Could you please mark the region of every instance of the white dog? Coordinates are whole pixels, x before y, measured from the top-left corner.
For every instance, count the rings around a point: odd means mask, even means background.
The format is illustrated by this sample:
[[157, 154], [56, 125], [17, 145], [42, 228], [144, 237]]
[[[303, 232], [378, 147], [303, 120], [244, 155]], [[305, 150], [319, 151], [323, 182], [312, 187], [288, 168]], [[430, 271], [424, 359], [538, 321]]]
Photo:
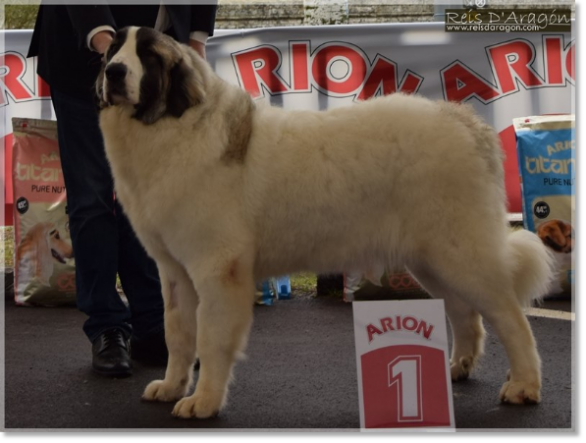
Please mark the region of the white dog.
[[[483, 351], [484, 333], [481, 315], [493, 326], [510, 359], [510, 375], [500, 392], [501, 401], [518, 404], [540, 402], [540, 361], [530, 327], [521, 307], [544, 294], [552, 278], [551, 259], [537, 236], [526, 231], [510, 232], [507, 225], [501, 149], [494, 131], [475, 116], [470, 107], [405, 95], [392, 95], [325, 112], [293, 111], [255, 105], [246, 92], [221, 80], [194, 51], [149, 28], [128, 28], [119, 32], [107, 53], [97, 89], [104, 104], [100, 119], [118, 196], [147, 251], [157, 262], [163, 289], [169, 362], [164, 380], [151, 381], [143, 394], [146, 400], [172, 401], [180, 399], [173, 411], [176, 416], [206, 418], [218, 413], [225, 403], [233, 366], [246, 344], [252, 321], [255, 280], [305, 270], [323, 273], [403, 264], [433, 296], [444, 298], [454, 337], [450, 371], [454, 380], [467, 377]], [[202, 363], [195, 392], [188, 397], [196, 351]]]

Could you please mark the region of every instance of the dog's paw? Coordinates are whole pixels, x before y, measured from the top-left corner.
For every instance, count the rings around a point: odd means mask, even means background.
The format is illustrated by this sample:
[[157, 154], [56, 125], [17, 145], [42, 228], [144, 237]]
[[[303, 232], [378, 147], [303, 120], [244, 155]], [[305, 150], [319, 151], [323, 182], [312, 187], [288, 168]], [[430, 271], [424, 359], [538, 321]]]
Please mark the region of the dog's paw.
[[500, 398], [501, 402], [511, 404], [536, 404], [540, 402], [540, 386], [536, 383], [531, 383], [520, 381], [512, 381], [508, 380], [502, 387], [500, 393]]
[[186, 395], [188, 387], [185, 385], [181, 385], [172, 384], [164, 380], [155, 380], [150, 383], [146, 387], [142, 397], [142, 400], [168, 402], [175, 401], [182, 398]]
[[195, 394], [191, 396], [181, 399], [175, 406], [172, 412], [173, 415], [180, 418], [195, 418], [204, 419], [214, 417], [218, 415], [220, 408], [220, 404], [213, 399]]
[[451, 377], [452, 381], [460, 381], [468, 379], [474, 365], [474, 361], [473, 357], [461, 357], [456, 361], [452, 360], [450, 365]]

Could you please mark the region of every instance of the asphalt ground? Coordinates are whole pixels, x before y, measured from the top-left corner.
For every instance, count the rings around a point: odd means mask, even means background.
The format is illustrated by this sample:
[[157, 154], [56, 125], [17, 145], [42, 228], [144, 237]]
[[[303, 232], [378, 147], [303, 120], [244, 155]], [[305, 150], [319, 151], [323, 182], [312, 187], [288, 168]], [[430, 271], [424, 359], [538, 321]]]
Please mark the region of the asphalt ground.
[[[205, 420], [183, 420], [171, 416], [172, 404], [144, 402], [139, 399], [147, 382], [164, 376], [164, 368], [150, 367], [135, 363], [133, 376], [125, 379], [107, 379], [94, 374], [90, 368], [91, 348], [81, 329], [85, 316], [74, 308], [18, 308], [10, 301], [5, 301], [5, 431], [28, 430], [149, 430], [234, 431], [360, 431], [352, 309], [351, 305], [331, 296], [310, 297], [300, 296], [268, 306], [256, 306], [254, 324], [247, 352], [248, 358], [238, 363], [228, 405], [217, 418]], [[499, 404], [498, 394], [508, 368], [504, 349], [488, 325], [485, 355], [478, 369], [469, 380], [452, 384], [457, 431], [571, 431], [575, 429], [575, 387], [572, 358], [574, 321], [567, 318], [572, 304], [568, 301], [546, 302], [541, 308], [553, 311], [559, 318], [549, 318], [552, 312], [539, 311], [540, 316], [529, 315], [543, 364], [542, 403], [523, 407]]]

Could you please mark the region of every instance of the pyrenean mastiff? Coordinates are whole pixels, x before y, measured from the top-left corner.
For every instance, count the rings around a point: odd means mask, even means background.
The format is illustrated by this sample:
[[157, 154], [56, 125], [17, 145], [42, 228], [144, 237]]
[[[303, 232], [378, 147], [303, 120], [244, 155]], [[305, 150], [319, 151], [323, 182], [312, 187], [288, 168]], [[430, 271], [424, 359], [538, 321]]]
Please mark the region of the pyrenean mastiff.
[[[483, 352], [484, 332], [481, 315], [492, 325], [507, 352], [511, 369], [499, 395], [502, 401], [515, 404], [540, 402], [540, 361], [532, 331], [521, 307], [545, 293], [552, 278], [551, 259], [538, 236], [523, 230], [510, 233], [507, 223], [501, 147], [494, 131], [467, 106], [396, 94], [322, 112], [286, 110], [254, 103], [245, 91], [220, 79], [195, 51], [151, 29], [131, 27], [118, 32], [106, 55], [96, 89], [102, 102], [100, 121], [117, 194], [142, 243], [158, 265], [165, 304], [165, 322], [169, 359], [164, 379], [151, 382], [143, 393], [144, 400], [178, 401], [173, 410], [175, 416], [204, 418], [216, 415], [224, 406], [235, 360], [244, 350], [252, 323], [256, 280], [303, 271], [322, 273], [372, 269], [384, 265], [404, 265], [432, 296], [444, 298], [454, 337], [451, 364], [452, 380], [466, 379]], [[189, 395], [196, 352], [202, 364], [194, 393]]]

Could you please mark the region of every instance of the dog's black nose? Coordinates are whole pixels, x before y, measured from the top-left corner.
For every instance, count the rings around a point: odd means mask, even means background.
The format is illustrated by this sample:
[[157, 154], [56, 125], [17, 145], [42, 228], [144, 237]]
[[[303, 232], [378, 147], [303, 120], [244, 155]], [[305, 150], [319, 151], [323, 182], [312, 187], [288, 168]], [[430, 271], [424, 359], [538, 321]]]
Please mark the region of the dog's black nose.
[[115, 81], [124, 79], [127, 73], [127, 69], [125, 65], [121, 63], [114, 63], [110, 64], [106, 67], [105, 73], [106, 77], [109, 81]]

